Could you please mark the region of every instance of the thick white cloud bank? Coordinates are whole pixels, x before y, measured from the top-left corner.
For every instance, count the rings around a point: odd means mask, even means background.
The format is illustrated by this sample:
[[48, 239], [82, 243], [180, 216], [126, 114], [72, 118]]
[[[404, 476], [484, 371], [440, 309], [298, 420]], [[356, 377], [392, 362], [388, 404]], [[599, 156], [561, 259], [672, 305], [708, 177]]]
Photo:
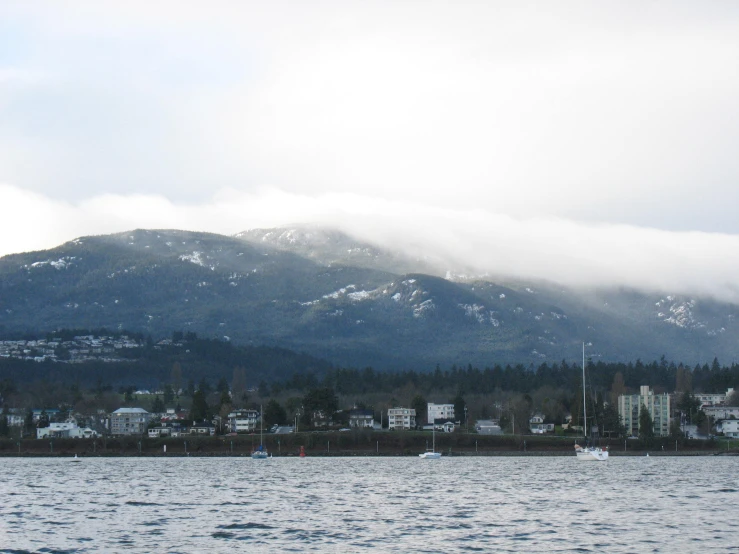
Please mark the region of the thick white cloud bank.
[[248, 228], [307, 222], [329, 223], [383, 243], [431, 251], [461, 267], [576, 283], [620, 284], [710, 293], [733, 299], [737, 260], [739, 185], [739, 4], [728, 2], [497, 2], [327, 1], [218, 2], [215, 6], [181, 0], [113, 2], [30, 2], [6, 0], [0, 4], [0, 184], [0, 254], [46, 248], [79, 236], [144, 228], [178, 228], [231, 234]]
[[714, 233], [667, 231], [623, 225], [593, 224], [549, 217], [516, 218], [479, 209], [445, 209], [416, 202], [391, 201], [352, 194], [328, 194], [311, 198], [270, 188], [251, 195], [227, 189], [198, 205], [179, 205], [159, 196], [135, 195], [104, 195], [76, 203], [63, 202], [0, 184], [0, 196], [13, 206], [0, 221], [0, 254], [49, 248], [83, 235], [121, 232], [139, 228], [197, 230], [231, 235], [243, 230], [303, 223], [317, 223], [339, 228], [357, 237], [388, 248], [404, 250], [413, 255], [446, 260], [450, 270], [547, 280], [575, 286], [628, 286], [644, 290], [705, 295], [739, 303], [735, 277], [739, 272], [739, 258], [731, 253], [739, 251], [739, 236]]

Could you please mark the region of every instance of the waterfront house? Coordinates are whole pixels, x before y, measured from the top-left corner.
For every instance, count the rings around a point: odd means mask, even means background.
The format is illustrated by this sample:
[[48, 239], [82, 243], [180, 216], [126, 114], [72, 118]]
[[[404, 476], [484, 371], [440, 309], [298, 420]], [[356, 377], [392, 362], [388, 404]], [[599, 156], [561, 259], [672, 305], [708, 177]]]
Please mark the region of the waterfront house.
[[373, 428], [374, 422], [374, 412], [371, 410], [367, 410], [355, 408], [349, 411], [349, 426], [353, 428]]
[[88, 427], [82, 428], [78, 427], [77, 424], [71, 421], [65, 422], [56, 422], [50, 423], [48, 427], [37, 428], [37, 439], [48, 438], [96, 438], [98, 433]]
[[722, 420], [716, 423], [716, 433], [723, 433], [723, 435], [727, 437], [738, 438], [739, 436], [739, 419], [725, 419], [727, 420]]
[[190, 434], [207, 435], [211, 436], [215, 435], [215, 426], [213, 423], [205, 421], [200, 422], [194, 422], [189, 431]]
[[545, 423], [542, 415], [538, 414], [531, 417], [529, 426], [532, 434], [544, 434], [550, 432], [554, 432], [554, 423]]

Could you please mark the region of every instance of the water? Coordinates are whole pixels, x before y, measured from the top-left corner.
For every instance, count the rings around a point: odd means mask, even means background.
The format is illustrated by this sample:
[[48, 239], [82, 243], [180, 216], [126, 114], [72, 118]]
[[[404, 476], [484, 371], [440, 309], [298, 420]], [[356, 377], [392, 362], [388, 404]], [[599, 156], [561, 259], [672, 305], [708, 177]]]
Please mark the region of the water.
[[0, 552], [360, 552], [374, 550], [385, 552], [739, 552], [733, 521], [739, 495], [739, 457], [614, 457], [606, 463], [579, 462], [573, 457], [543, 458], [507, 457], [453, 458], [429, 461], [412, 458], [276, 458], [262, 461], [245, 458], [99, 458], [74, 463], [67, 459], [3, 459], [0, 483]]

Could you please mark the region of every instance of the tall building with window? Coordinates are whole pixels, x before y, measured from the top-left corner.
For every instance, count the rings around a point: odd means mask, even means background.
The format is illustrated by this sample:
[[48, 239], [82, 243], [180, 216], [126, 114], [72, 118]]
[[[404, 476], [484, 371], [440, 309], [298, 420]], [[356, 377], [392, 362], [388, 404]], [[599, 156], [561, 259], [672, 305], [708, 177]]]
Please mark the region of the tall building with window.
[[668, 436], [670, 420], [670, 395], [666, 394], [657, 395], [647, 386], [641, 386], [639, 394], [621, 395], [618, 400], [618, 412], [628, 435], [639, 436], [639, 416], [642, 409], [647, 408], [653, 423], [653, 431], [655, 436]]
[[441, 404], [427, 403], [427, 420], [430, 425], [437, 420], [453, 420], [455, 417], [454, 404]]
[[112, 435], [143, 435], [147, 430], [148, 423], [150, 414], [142, 408], [120, 408], [111, 414], [110, 421], [110, 429]]
[[388, 429], [413, 429], [416, 425], [416, 409], [396, 407], [388, 410]]

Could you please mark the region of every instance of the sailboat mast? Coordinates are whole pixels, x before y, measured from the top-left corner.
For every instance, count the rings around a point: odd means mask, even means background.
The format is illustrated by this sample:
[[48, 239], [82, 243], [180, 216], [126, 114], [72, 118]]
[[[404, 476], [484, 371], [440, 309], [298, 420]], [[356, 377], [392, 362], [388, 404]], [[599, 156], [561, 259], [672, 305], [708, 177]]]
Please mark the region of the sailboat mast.
[[587, 441], [587, 415], [586, 408], [585, 385], [585, 345], [583, 341], [582, 346], [582, 370], [583, 392], [583, 401], [584, 423], [584, 436]]

